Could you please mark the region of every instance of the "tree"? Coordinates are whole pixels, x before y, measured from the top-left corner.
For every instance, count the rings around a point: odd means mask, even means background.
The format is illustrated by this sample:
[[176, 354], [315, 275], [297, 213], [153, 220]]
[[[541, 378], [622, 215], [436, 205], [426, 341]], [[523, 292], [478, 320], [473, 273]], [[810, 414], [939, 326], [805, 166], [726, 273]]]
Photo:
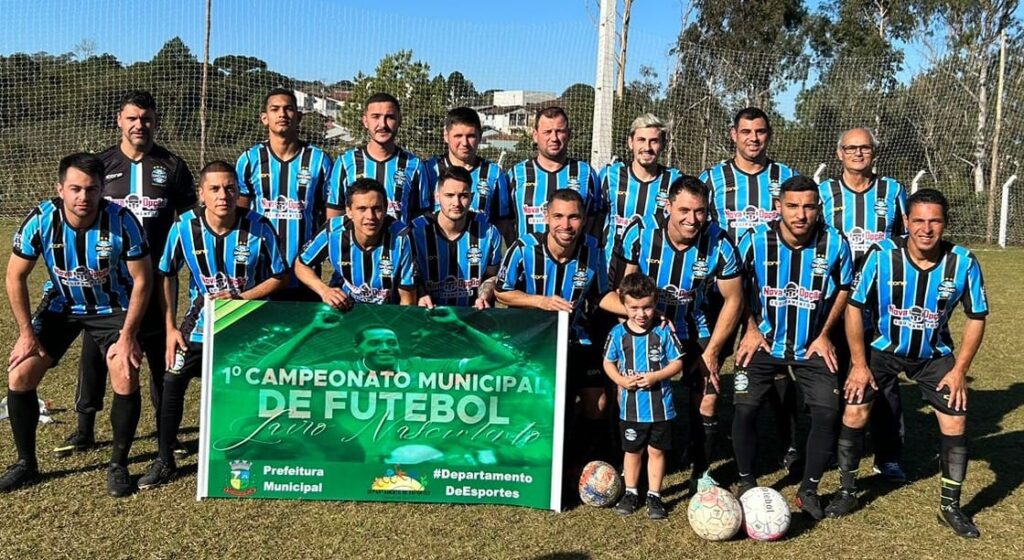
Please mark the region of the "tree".
[[466, 79], [461, 72], [455, 71], [448, 75], [446, 86], [446, 105], [450, 108], [461, 106], [465, 106], [474, 104], [478, 96], [478, 94], [472, 82]]

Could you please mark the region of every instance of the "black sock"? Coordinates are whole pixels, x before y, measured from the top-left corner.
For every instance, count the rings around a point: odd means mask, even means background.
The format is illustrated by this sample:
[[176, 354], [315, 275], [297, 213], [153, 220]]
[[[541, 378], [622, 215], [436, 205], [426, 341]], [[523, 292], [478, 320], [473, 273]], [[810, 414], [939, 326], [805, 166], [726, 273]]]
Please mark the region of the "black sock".
[[843, 425], [840, 431], [837, 448], [838, 452], [838, 464], [842, 489], [851, 492], [856, 491], [856, 477], [863, 452], [865, 428], [853, 428]]
[[164, 380], [161, 402], [159, 433], [159, 457], [166, 463], [171, 464], [173, 460], [173, 448], [175, 444], [183, 415], [184, 399], [191, 378], [183, 375], [167, 374]]
[[733, 443], [738, 473], [742, 482], [755, 483], [756, 479], [754, 472], [754, 462], [757, 451], [757, 441], [756, 424], [758, 407], [750, 405], [736, 405], [733, 422]]
[[699, 403], [691, 403], [688, 412], [688, 427], [689, 439], [687, 447], [688, 457], [691, 463], [693, 476], [695, 478], [699, 476], [707, 467], [708, 462], [706, 456], [703, 452], [704, 444], [706, 440], [704, 430], [702, 429], [703, 417], [699, 411]]
[[966, 475], [968, 459], [967, 440], [965, 435], [952, 436], [942, 435], [940, 460], [942, 473], [940, 506], [944, 509], [959, 508], [962, 485]]
[[94, 436], [95, 432], [95, 422], [96, 414], [94, 411], [85, 413], [79, 412], [77, 415], [77, 430], [78, 432], [87, 436]]
[[115, 394], [111, 407], [110, 418], [113, 435], [113, 441], [110, 463], [127, 466], [131, 448], [135, 435], [141, 412], [141, 394], [137, 389], [134, 393], [127, 395]]
[[19, 460], [23, 460], [33, 468], [37, 468], [36, 447], [36, 433], [39, 417], [39, 407], [36, 389], [25, 391], [16, 391], [8, 388], [7, 399], [8, 413], [14, 440]]
[[701, 415], [701, 420], [702, 428], [701, 432], [702, 436], [702, 462], [699, 471], [695, 460], [694, 471], [695, 475], [703, 474], [710, 466], [714, 460], [714, 452], [717, 441], [718, 427], [717, 417], [713, 416], [709, 416]]
[[818, 486], [825, 469], [832, 457], [833, 449], [836, 444], [836, 419], [839, 411], [819, 406], [811, 406], [811, 425], [806, 448], [806, 460], [803, 479], [800, 485], [800, 491], [812, 491], [817, 492]]

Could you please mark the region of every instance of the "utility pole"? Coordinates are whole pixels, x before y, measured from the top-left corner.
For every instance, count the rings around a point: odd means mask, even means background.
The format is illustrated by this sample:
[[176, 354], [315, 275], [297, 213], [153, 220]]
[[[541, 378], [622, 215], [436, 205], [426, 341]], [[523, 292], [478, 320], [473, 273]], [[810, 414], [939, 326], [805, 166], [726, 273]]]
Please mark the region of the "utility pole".
[[999, 165], [999, 146], [1002, 118], [1002, 107], [1004, 86], [1006, 43], [1005, 29], [1000, 35], [1000, 47], [999, 70], [997, 85], [994, 129], [993, 134], [989, 184], [987, 206], [986, 235], [986, 243], [992, 243], [995, 226], [995, 212], [998, 193], [997, 189]]

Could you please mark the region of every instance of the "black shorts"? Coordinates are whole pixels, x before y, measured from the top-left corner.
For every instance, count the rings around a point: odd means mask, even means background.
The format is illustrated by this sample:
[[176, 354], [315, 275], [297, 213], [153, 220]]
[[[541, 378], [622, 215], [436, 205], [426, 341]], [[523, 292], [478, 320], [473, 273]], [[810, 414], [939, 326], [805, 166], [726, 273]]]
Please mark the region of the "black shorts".
[[197, 378], [201, 377], [202, 369], [203, 347], [202, 343], [188, 342], [186, 351], [176, 350], [175, 362], [172, 366], [166, 370], [166, 375], [175, 376], [186, 376], [190, 378]]
[[[708, 325], [713, 331], [713, 326], [717, 324], [718, 319], [724, 306], [724, 297], [717, 291], [717, 285], [708, 291], [705, 303], [705, 311]], [[723, 363], [729, 357], [733, 355], [738, 335], [743, 328], [742, 325], [738, 328], [734, 329], [722, 346], [719, 358]]]
[[[948, 387], [940, 391], [936, 388], [940, 380], [956, 365], [953, 354], [933, 359], [913, 359], [900, 357], [888, 352], [871, 350], [869, 358], [870, 369], [876, 381], [880, 386], [898, 376], [900, 372], [905, 372], [908, 378], [916, 383], [920, 389], [923, 400], [931, 405], [936, 410], [947, 415], [960, 416], [967, 415], [965, 410], [957, 411], [947, 406], [950, 393]], [[877, 393], [869, 384], [865, 389], [863, 403], [867, 404], [873, 402]]]
[[762, 350], [757, 350], [745, 370], [737, 366], [734, 383], [735, 397], [734, 401], [736, 405], [744, 404], [757, 406], [774, 386], [774, 380], [781, 375], [788, 375], [788, 368], [792, 368], [798, 386], [802, 393], [804, 402], [809, 406], [819, 406], [833, 410], [839, 410], [841, 397], [839, 388], [838, 377], [830, 371], [822, 358], [816, 357], [806, 360], [785, 360], [776, 358]]
[[110, 347], [117, 342], [125, 319], [125, 312], [120, 312], [104, 315], [93, 315], [83, 316], [41, 311], [33, 317], [32, 324], [35, 335], [46, 352], [54, 361], [55, 367], [80, 333], [84, 330], [105, 356]]
[[313, 302], [317, 303], [322, 302], [322, 298], [304, 284], [298, 286], [281, 288], [270, 294], [266, 299], [270, 301], [286, 301]]
[[584, 345], [571, 341], [568, 346], [567, 375], [569, 394], [573, 395], [584, 389], [606, 388], [610, 386], [611, 381], [605, 373], [603, 367], [602, 347], [595, 345]]
[[693, 393], [702, 395], [719, 393], [708, 380], [709, 373], [702, 356], [710, 339], [706, 338], [698, 341], [687, 340], [682, 342], [684, 348], [683, 353], [683, 361], [682, 384]]
[[623, 451], [629, 453], [636, 453], [641, 451], [647, 446], [664, 451], [671, 450], [673, 437], [672, 420], [653, 422], [637, 422], [620, 420], [619, 425], [620, 435]]

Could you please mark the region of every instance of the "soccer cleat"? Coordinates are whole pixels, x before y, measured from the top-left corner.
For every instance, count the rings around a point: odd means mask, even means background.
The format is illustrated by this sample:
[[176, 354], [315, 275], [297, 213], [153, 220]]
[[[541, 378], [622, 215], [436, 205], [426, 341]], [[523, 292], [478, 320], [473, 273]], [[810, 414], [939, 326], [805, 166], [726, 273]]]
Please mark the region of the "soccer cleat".
[[822, 520], [825, 514], [822, 508], [820, 498], [816, 492], [812, 490], [805, 490], [799, 492], [796, 497], [796, 505], [803, 511], [816, 520]]
[[907, 476], [898, 462], [887, 462], [880, 465], [876, 463], [873, 467], [873, 473], [880, 474], [883, 479], [889, 482], [900, 483], [905, 483], [907, 480]]
[[858, 499], [853, 491], [844, 490], [840, 490], [825, 509], [825, 515], [830, 518], [836, 518], [845, 516], [853, 512], [858, 504]]
[[713, 486], [719, 486], [718, 482], [710, 475], [710, 471], [706, 470], [700, 475], [694, 472], [694, 477], [689, 480], [689, 488], [691, 495], [696, 494]]
[[93, 435], [88, 435], [76, 430], [67, 437], [62, 445], [54, 448], [53, 452], [57, 458], [67, 458], [77, 453], [89, 451], [96, 447], [95, 439]]
[[167, 462], [157, 457], [151, 464], [146, 474], [141, 477], [138, 482], [138, 486], [140, 490], [144, 490], [156, 487], [167, 483], [173, 478], [176, 473], [176, 466], [173, 461]]
[[127, 467], [112, 462], [107, 469], [107, 491], [109, 496], [117, 498], [125, 497], [131, 494], [132, 490], [132, 485]]
[[750, 482], [741, 480], [737, 485], [736, 494], [737, 499], [741, 498], [746, 492], [752, 489], [757, 487], [756, 481], [754, 482]]
[[647, 513], [649, 518], [653, 520], [659, 520], [667, 518], [667, 511], [660, 497], [648, 494], [646, 500]]
[[174, 456], [181, 458], [189, 456], [191, 452], [187, 446], [176, 438], [172, 447], [172, 451]]
[[966, 538], [976, 538], [980, 537], [980, 531], [970, 518], [961, 510], [959, 506], [951, 506], [949, 507], [940, 507], [938, 518], [942, 522], [950, 527], [958, 536]]
[[782, 467], [792, 474], [795, 468], [802, 458], [799, 451], [796, 448], [790, 447], [784, 455], [780, 463]]
[[39, 473], [37, 467], [29, 465], [27, 461], [23, 459], [11, 465], [7, 469], [0, 477], [0, 493], [4, 493], [9, 492], [21, 487], [26, 486], [38, 481], [39, 477]]
[[637, 494], [626, 492], [616, 505], [614, 510], [617, 514], [625, 516], [635, 513], [639, 508], [639, 498]]

